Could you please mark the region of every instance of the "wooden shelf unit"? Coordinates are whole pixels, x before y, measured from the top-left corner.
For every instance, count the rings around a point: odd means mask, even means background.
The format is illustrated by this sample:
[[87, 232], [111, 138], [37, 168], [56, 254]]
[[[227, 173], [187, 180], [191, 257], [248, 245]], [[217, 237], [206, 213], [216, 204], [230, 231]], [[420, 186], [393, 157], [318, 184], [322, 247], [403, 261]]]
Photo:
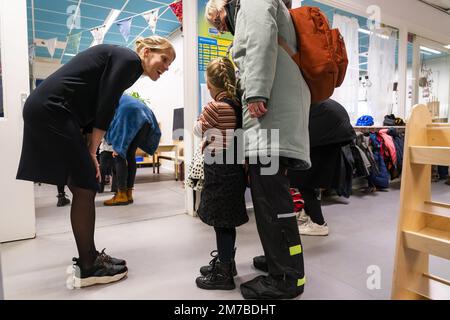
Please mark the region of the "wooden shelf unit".
[[442, 124], [432, 123], [432, 118], [426, 105], [417, 105], [412, 109], [412, 114], [406, 128], [405, 144], [400, 199], [400, 210], [398, 223], [395, 261], [391, 297], [395, 299], [450, 299], [450, 281], [429, 274], [429, 259], [430, 255], [450, 260], [450, 204], [440, 203], [431, 201], [431, 165], [450, 165], [450, 124]]

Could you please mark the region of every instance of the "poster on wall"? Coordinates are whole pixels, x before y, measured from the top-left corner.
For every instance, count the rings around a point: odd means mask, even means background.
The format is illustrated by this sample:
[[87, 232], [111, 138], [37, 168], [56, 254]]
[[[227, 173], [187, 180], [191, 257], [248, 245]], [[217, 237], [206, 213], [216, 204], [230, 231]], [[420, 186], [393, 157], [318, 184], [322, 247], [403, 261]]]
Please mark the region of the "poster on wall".
[[209, 24], [204, 17], [206, 4], [208, 0], [198, 0], [198, 53], [199, 87], [199, 95], [200, 99], [199, 112], [200, 114], [202, 106], [203, 106], [212, 99], [206, 86], [206, 68], [209, 62], [215, 58], [227, 56], [228, 49], [232, 42], [233, 37], [230, 33], [220, 34], [217, 29], [209, 25]]

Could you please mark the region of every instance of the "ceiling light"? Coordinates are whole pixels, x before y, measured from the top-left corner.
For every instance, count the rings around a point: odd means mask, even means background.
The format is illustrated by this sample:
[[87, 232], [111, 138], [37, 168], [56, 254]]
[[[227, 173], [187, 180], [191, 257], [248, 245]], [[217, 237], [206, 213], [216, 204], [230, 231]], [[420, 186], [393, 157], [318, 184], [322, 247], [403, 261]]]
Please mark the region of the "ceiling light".
[[64, 56], [67, 56], [72, 57], [77, 55], [75, 54], [65, 53]]
[[368, 62], [363, 62], [359, 64], [360, 66], [368, 64]]
[[369, 35], [372, 33], [370, 31], [362, 28], [360, 28], [357, 30], [361, 33], [367, 34]]
[[441, 54], [441, 52], [433, 49], [427, 48], [429, 47], [420, 46], [420, 48], [421, 50], [436, 54]]
[[446, 45], [448, 46], [444, 46], [444, 48], [449, 49], [450, 49], [450, 45]]

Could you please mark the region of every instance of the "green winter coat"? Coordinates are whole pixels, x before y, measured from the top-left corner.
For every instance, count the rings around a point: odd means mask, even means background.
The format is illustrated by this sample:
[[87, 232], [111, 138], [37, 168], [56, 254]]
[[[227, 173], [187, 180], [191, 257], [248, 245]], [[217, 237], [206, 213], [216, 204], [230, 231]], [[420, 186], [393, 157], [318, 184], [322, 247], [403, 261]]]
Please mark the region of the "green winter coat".
[[[306, 165], [310, 165], [308, 128], [310, 101], [310, 91], [298, 67], [282, 47], [278, 46], [278, 36], [282, 37], [296, 51], [297, 45], [295, 30], [288, 10], [281, 0], [240, 0], [241, 6], [236, 18], [236, 24], [233, 51], [233, 57], [240, 73], [242, 90], [244, 90], [243, 103], [243, 122], [246, 157], [252, 157], [266, 155], [276, 155], [303, 160]], [[267, 106], [268, 112], [259, 119], [251, 118], [248, 110], [247, 101], [262, 98], [268, 101]], [[279, 143], [267, 133], [260, 129], [279, 129]], [[251, 137], [256, 135], [257, 139]]]

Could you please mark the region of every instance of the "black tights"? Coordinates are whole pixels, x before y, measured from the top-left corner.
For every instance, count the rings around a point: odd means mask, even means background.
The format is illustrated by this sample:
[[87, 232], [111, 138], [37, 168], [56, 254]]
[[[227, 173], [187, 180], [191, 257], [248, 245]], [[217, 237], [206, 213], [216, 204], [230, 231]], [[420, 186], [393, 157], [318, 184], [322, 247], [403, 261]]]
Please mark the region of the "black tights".
[[83, 269], [90, 269], [93, 265], [95, 259], [97, 255], [94, 239], [95, 221], [95, 198], [96, 192], [92, 190], [80, 188], [69, 183], [68, 187], [72, 193], [71, 218], [72, 229], [74, 234], [79, 255], [79, 266]]
[[224, 263], [230, 263], [234, 256], [233, 252], [234, 252], [235, 243], [236, 239], [236, 228], [222, 228], [214, 227], [216, 234], [217, 249], [219, 256], [219, 260]]
[[305, 206], [305, 213], [310, 216], [311, 220], [315, 223], [321, 225], [325, 223], [321, 208], [320, 189], [305, 188], [299, 190], [304, 200]]

